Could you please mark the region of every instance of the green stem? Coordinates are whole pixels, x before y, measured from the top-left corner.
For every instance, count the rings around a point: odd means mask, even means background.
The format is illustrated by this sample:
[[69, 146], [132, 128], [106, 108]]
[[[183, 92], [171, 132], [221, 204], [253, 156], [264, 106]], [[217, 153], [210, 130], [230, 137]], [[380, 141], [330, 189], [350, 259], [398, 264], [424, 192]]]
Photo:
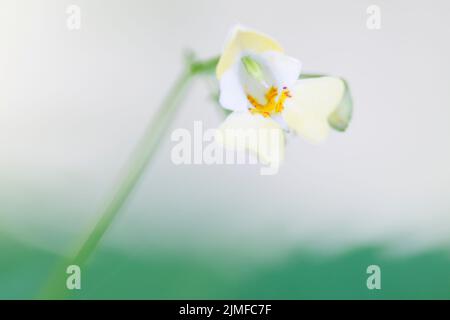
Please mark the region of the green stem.
[[176, 82], [168, 94], [157, 113], [153, 118], [122, 171], [115, 189], [110, 200], [102, 211], [99, 219], [92, 231], [82, 240], [74, 257], [66, 260], [58, 268], [46, 285], [39, 298], [56, 298], [61, 299], [68, 295], [69, 291], [65, 288], [67, 274], [64, 273], [68, 265], [78, 265], [81, 269], [97, 247], [101, 239], [129, 198], [130, 195], [142, 177], [145, 170], [156, 151], [174, 116], [179, 107], [188, 86], [195, 75], [209, 73], [214, 69], [217, 62], [217, 58], [205, 61], [206, 62], [193, 61], [189, 61], [189, 65]]
[[150, 160], [154, 154], [175, 113], [180, 105], [179, 103], [192, 77], [191, 73], [185, 72], [176, 83], [161, 107], [148, 126], [141, 140], [137, 145], [122, 173], [113, 196], [104, 210], [100, 219], [93, 230], [84, 242], [73, 261], [77, 265], [84, 263], [95, 249], [100, 240], [126, 202], [129, 196], [142, 176]]

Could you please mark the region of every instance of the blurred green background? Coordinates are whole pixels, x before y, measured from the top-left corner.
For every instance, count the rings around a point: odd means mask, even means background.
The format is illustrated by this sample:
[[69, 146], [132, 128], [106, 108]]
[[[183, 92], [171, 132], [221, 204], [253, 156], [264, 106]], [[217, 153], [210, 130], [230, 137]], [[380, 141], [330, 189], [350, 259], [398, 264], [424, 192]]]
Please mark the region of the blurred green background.
[[[102, 248], [92, 258], [82, 273], [82, 289], [67, 297], [74, 299], [450, 299], [450, 261], [446, 252], [437, 249], [418, 255], [401, 258], [388, 258], [380, 256], [378, 248], [361, 248], [331, 257], [318, 256], [301, 250], [293, 251], [281, 261], [274, 263], [258, 263], [253, 260], [235, 254], [217, 252], [213, 255], [199, 256], [191, 252], [174, 252], [150, 249], [146, 256], [134, 256]], [[0, 267], [0, 278], [1, 284], [0, 299], [35, 299], [48, 278], [50, 270], [56, 266], [60, 257], [54, 254], [28, 246], [3, 236], [1, 241], [2, 263]], [[368, 290], [366, 286], [366, 267], [374, 263], [381, 267], [382, 290]]]

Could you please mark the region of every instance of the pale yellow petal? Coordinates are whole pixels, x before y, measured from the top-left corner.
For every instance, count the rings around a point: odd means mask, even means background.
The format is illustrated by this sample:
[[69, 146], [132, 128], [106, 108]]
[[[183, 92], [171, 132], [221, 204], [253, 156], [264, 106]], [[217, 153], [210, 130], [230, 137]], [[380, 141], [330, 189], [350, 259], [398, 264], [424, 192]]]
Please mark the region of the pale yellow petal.
[[270, 37], [264, 34], [251, 30], [240, 27], [235, 27], [231, 33], [231, 35], [225, 46], [224, 50], [216, 68], [216, 74], [218, 79], [220, 79], [225, 71], [229, 69], [240, 57], [241, 52], [247, 52], [260, 53], [268, 51], [277, 51], [282, 52], [283, 50], [281, 46], [274, 40]]
[[259, 115], [253, 115], [248, 112], [232, 112], [219, 128], [218, 134], [216, 136], [216, 140], [228, 149], [239, 150], [245, 149], [256, 155], [263, 164], [278, 164], [283, 160], [285, 143], [284, 138], [284, 133], [279, 124], [269, 118], [265, 118]]
[[320, 77], [315, 78], [299, 80], [291, 91], [292, 98], [288, 99], [285, 104], [285, 109], [283, 112], [283, 117], [289, 127], [312, 143], [318, 143], [324, 140], [328, 135], [330, 127], [328, 123], [328, 118], [333, 111], [337, 108], [343, 97], [345, 91], [345, 87], [344, 83], [341, 79], [333, 77]]

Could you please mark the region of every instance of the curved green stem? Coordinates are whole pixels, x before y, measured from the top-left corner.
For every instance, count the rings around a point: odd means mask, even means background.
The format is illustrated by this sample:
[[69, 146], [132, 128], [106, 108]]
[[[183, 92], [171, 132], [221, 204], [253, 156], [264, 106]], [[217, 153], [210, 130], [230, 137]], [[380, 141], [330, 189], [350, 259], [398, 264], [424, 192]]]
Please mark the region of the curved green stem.
[[39, 296], [39, 298], [54, 298], [61, 299], [67, 296], [69, 292], [65, 287], [67, 274], [65, 272], [68, 265], [78, 265], [81, 269], [97, 247], [104, 234], [112, 224], [114, 220], [126, 203], [130, 195], [135, 188], [156, 151], [174, 116], [191, 81], [196, 75], [209, 73], [214, 70], [217, 63], [217, 58], [202, 62], [196, 61], [190, 61], [186, 69], [178, 79], [163, 102], [160, 108], [147, 127], [143, 135], [120, 174], [118, 181], [107, 204], [101, 212], [99, 219], [91, 231], [82, 240], [73, 258], [65, 260], [57, 269], [48, 282]]
[[124, 168], [116, 188], [111, 199], [102, 214], [100, 219], [95, 227], [81, 247], [73, 261], [76, 264], [80, 264], [87, 260], [101, 238], [125, 203], [134, 188], [143, 174], [150, 160], [154, 154], [160, 142], [161, 138], [167, 129], [176, 111], [180, 105], [179, 102], [186, 88], [192, 77], [191, 73], [185, 73], [179, 79], [171, 91], [167, 99], [163, 104], [161, 108], [151, 121], [136, 148], [130, 157], [128, 162]]

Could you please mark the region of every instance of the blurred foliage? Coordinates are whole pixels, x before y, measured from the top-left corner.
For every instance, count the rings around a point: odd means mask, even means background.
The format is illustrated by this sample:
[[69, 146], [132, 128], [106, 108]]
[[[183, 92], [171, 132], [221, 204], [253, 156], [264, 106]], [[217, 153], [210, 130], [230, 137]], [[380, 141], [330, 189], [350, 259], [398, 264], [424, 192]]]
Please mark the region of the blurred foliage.
[[[432, 299], [450, 299], [450, 260], [447, 252], [438, 250], [428, 251], [418, 255], [392, 258], [380, 254], [381, 248], [363, 248], [335, 256], [326, 257], [308, 254], [300, 250], [292, 252], [282, 260], [274, 260], [256, 263], [254, 259], [243, 259], [241, 254], [222, 253], [221, 260], [228, 263], [217, 262], [214, 257], [204, 253], [203, 257], [193, 252], [173, 252], [153, 248], [145, 255], [132, 255], [100, 247], [89, 261], [82, 273], [82, 290], [76, 292], [70, 297], [74, 299], [91, 299], [95, 298], [128, 299], [136, 298], [143, 299]], [[34, 248], [12, 239], [2, 236], [0, 240], [0, 247], [2, 254], [0, 265], [0, 298], [6, 299], [17, 298], [35, 298], [57, 261], [60, 257], [41, 249]], [[366, 287], [366, 267], [372, 264], [380, 265], [382, 272], [382, 289], [370, 291]]]

